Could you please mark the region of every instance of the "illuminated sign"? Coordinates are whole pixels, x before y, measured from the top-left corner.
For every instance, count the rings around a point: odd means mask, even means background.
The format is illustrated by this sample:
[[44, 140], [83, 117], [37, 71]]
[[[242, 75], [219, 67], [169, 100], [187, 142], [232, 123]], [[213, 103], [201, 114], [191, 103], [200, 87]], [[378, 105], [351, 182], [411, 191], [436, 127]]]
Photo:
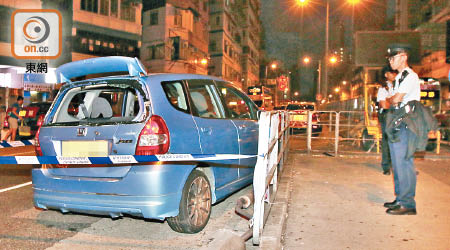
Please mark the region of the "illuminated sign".
[[248, 87], [248, 94], [251, 95], [258, 95], [262, 94], [262, 87], [252, 86], [253, 87]]
[[435, 91], [431, 90], [432, 91], [421, 91], [420, 95], [421, 97], [421, 99], [430, 99], [439, 98], [439, 91]]

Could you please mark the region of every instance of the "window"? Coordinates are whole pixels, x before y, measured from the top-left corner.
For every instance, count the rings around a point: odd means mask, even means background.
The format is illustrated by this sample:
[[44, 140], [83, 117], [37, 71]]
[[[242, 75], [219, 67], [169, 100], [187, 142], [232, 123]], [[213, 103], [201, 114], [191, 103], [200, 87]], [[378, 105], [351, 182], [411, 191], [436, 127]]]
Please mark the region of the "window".
[[150, 15], [150, 25], [158, 25], [158, 12], [151, 12]]
[[100, 14], [104, 15], [109, 16], [109, 2], [111, 1], [107, 0], [101, 0], [100, 3]]
[[224, 100], [228, 115], [226, 117], [237, 119], [246, 119], [257, 120], [257, 116], [256, 114], [257, 108], [249, 99], [245, 97], [246, 96], [236, 89], [223, 83], [219, 83], [219, 90]]
[[193, 106], [194, 111], [194, 115], [204, 118], [224, 118], [224, 112], [223, 108], [220, 103], [219, 98], [215, 86], [212, 81], [204, 80], [189, 80], [188, 83], [189, 87], [189, 91]]
[[90, 122], [97, 123], [120, 122], [130, 122], [139, 114], [140, 108], [138, 94], [134, 89], [128, 88], [103, 88], [95, 88], [87, 89], [75, 88], [67, 92], [64, 97], [58, 108], [57, 114], [53, 122], [56, 123], [69, 123]]
[[188, 111], [188, 108], [185, 93], [183, 89], [183, 84], [180, 82], [163, 82], [162, 85], [167, 98], [173, 107], [174, 107], [178, 110], [180, 110], [186, 112]]
[[120, 19], [129, 21], [134, 22], [135, 22], [136, 18], [135, 17], [135, 9], [130, 1], [121, 1], [120, 10]]
[[164, 59], [164, 44], [159, 44], [161, 45], [156, 45], [150, 46], [148, 47], [149, 51], [149, 54], [147, 59], [151, 60], [158, 59]]
[[216, 16], [216, 25], [220, 25], [220, 16]]
[[118, 0], [110, 0], [111, 7], [110, 10], [110, 16], [115, 17], [117, 18], [118, 16]]
[[83, 10], [91, 12], [98, 13], [98, 0], [81, 0], [81, 10]]
[[217, 47], [216, 41], [212, 40], [213, 41], [210, 41], [209, 47], [209, 51], [216, 51]]

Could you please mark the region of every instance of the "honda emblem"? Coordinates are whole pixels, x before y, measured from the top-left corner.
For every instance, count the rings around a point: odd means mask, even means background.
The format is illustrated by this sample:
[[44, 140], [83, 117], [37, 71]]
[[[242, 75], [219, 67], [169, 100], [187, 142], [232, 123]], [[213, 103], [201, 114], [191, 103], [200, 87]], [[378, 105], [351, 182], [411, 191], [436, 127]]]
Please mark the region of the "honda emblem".
[[87, 128], [78, 128], [77, 131], [77, 136], [86, 136], [87, 134]]

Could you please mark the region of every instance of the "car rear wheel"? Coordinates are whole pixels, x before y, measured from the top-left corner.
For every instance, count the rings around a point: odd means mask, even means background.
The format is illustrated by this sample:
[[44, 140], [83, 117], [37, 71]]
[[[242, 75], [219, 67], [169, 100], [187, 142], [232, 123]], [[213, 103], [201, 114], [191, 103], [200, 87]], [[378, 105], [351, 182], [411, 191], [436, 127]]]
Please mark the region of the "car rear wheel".
[[203, 172], [194, 169], [188, 178], [184, 186], [179, 208], [179, 214], [175, 217], [168, 218], [167, 221], [170, 227], [175, 231], [183, 233], [196, 233], [201, 231], [206, 225], [209, 220], [211, 212], [211, 190], [209, 181]]

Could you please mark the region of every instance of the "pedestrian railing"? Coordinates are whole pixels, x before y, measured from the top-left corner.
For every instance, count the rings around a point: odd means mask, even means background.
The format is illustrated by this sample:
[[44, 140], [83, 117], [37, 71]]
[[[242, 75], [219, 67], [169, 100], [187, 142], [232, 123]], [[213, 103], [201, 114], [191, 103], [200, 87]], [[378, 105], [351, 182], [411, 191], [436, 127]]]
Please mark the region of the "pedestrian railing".
[[253, 226], [253, 244], [259, 245], [265, 222], [267, 218], [270, 207], [276, 197], [278, 174], [282, 171], [284, 162], [287, 156], [288, 151], [289, 133], [289, 116], [287, 112], [281, 111], [275, 112], [261, 111], [259, 119], [259, 130], [258, 153], [257, 163], [255, 167], [253, 183], [254, 193], [254, 211], [252, 220]]
[[[295, 143], [296, 147], [291, 149], [303, 151], [309, 153], [319, 152], [336, 156], [340, 153], [381, 153], [381, 141], [382, 137], [381, 128], [375, 117], [364, 117], [364, 112], [360, 111], [308, 111], [307, 126], [301, 131], [291, 131], [295, 135], [291, 138]], [[430, 133], [427, 151], [441, 154], [441, 146], [440, 148], [441, 137], [440, 132], [436, 130], [436, 133]], [[315, 121], [312, 116], [320, 118]], [[320, 132], [317, 131], [317, 127], [320, 127]], [[314, 125], [316, 129], [312, 129]]]

